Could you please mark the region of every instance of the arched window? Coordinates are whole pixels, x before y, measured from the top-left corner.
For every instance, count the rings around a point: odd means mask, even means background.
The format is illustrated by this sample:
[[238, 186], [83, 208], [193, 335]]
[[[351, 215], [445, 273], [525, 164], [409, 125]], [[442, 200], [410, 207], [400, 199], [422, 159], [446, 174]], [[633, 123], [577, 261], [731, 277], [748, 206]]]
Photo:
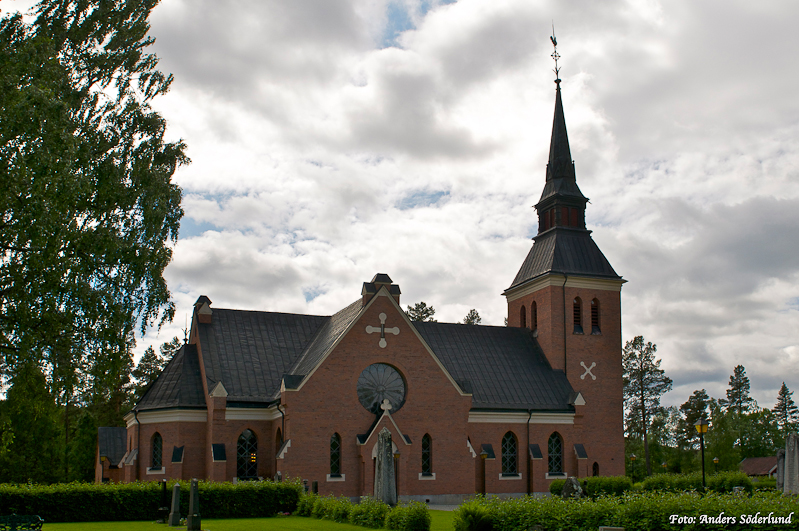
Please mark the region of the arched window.
[[594, 462], [593, 464], [592, 471], [592, 475], [595, 476], [599, 476], [599, 466], [597, 462]]
[[524, 305], [522, 305], [520, 309], [520, 327], [524, 328], [527, 326], [526, 317], [526, 309]]
[[505, 434], [502, 440], [502, 475], [516, 475], [518, 470], [517, 465], [517, 440], [515, 435], [510, 431]]
[[548, 474], [563, 474], [563, 444], [561, 436], [556, 431], [549, 437], [548, 444]]
[[573, 310], [574, 332], [576, 334], [582, 334], [583, 332], [581, 314], [582, 316], [581, 307], [581, 299], [578, 297], [573, 300]]
[[241, 479], [257, 478], [257, 437], [250, 429], [245, 429], [238, 439], [237, 446], [237, 477]]
[[599, 309], [599, 302], [596, 298], [591, 301], [591, 316], [592, 334], [601, 334], [600, 328]]
[[535, 331], [537, 330], [537, 304], [534, 300], [531, 304], [530, 315], [531, 313], [531, 328], [534, 332]]
[[422, 439], [422, 475], [427, 476], [432, 476], [432, 440], [429, 434], [425, 434]]
[[330, 442], [330, 477], [341, 477], [341, 438], [338, 433], [334, 433], [331, 437]]
[[161, 434], [157, 432], [152, 436], [151, 453], [151, 469], [162, 469], [163, 440]]

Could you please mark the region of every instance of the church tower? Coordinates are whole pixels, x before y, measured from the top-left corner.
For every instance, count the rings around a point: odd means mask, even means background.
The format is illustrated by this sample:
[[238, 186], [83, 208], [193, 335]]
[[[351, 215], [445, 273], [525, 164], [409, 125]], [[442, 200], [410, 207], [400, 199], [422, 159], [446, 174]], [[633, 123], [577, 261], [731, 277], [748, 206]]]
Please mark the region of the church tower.
[[598, 472], [602, 475], [623, 474], [623, 436], [620, 291], [624, 280], [615, 271], [592, 238], [585, 225], [585, 211], [588, 200], [577, 185], [574, 162], [571, 157], [561, 94], [560, 79], [556, 79], [555, 109], [545, 184], [540, 199], [535, 206], [538, 217], [538, 231], [531, 249], [510, 286], [504, 293], [508, 304], [508, 326], [530, 328], [552, 368], [563, 371], [574, 390], [580, 395], [576, 409], [579, 418], [581, 410], [590, 411], [580, 423], [594, 442], [593, 452], [612, 452], [613, 465]]

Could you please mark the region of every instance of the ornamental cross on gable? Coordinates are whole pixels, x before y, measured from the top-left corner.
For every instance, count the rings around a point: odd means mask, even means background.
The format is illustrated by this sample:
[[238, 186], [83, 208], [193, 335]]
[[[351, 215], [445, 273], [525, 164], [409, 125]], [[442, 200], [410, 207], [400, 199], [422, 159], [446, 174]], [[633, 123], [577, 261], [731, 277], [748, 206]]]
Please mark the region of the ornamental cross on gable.
[[380, 323], [380, 327], [366, 326], [366, 332], [369, 334], [379, 332], [380, 334], [379, 346], [382, 348], [385, 348], [387, 344], [385, 337], [385, 333], [389, 333], [394, 335], [398, 335], [400, 331], [398, 327], [386, 328], [385, 324], [387, 316], [384, 312], [379, 314]]

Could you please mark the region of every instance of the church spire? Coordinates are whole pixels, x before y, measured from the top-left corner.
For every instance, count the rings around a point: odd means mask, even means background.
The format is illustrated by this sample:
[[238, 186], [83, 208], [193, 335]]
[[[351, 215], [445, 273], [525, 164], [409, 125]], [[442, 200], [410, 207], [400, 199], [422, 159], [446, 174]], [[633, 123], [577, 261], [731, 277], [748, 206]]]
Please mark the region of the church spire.
[[546, 172], [546, 182], [539, 202], [536, 206], [539, 218], [539, 234], [557, 227], [565, 227], [585, 230], [585, 206], [588, 200], [582, 193], [577, 185], [574, 164], [571, 155], [563, 108], [559, 74], [557, 42], [554, 35], [550, 38], [555, 48], [552, 56], [555, 61], [556, 87], [555, 107], [549, 157]]

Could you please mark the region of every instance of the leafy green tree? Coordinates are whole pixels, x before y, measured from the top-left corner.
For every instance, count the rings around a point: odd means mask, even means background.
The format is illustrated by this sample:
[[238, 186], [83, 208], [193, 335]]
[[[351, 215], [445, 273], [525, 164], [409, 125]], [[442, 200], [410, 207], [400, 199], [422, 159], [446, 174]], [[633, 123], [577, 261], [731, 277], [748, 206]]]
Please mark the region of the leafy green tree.
[[408, 305], [406, 311], [406, 313], [411, 321], [418, 322], [438, 322], [433, 317], [435, 314], [435, 309], [431, 306], [429, 306], [423, 301], [412, 306]]
[[686, 402], [681, 405], [679, 409], [683, 416], [678, 425], [678, 440], [681, 446], [688, 448], [695, 448], [699, 441], [699, 437], [694, 425], [701, 418], [708, 419], [708, 405], [709, 397], [704, 389], [699, 390], [695, 390]]
[[649, 440], [649, 433], [652, 419], [660, 410], [660, 397], [672, 388], [672, 380], [666, 376], [664, 371], [660, 368], [661, 360], [655, 360], [656, 345], [650, 342], [645, 343], [643, 336], [636, 336], [633, 340], [626, 342], [623, 351], [622, 361], [623, 369], [623, 391], [625, 410], [626, 431], [632, 435], [640, 436], [643, 440], [647, 476], [652, 474], [650, 455]]
[[732, 411], [740, 415], [749, 411], [752, 407], [756, 407], [756, 403], [750, 396], [750, 382], [745, 372], [745, 368], [741, 365], [737, 365], [734, 369], [733, 373], [730, 377], [729, 388], [726, 392], [727, 399], [722, 399], [718, 402], [726, 409]]
[[778, 393], [777, 402], [772, 411], [773, 411], [783, 439], [787, 438], [788, 433], [797, 432], [797, 426], [799, 423], [799, 411], [792, 398], [792, 393], [783, 381], [782, 385]]
[[473, 325], [477, 325], [481, 324], [481, 318], [479, 314], [475, 309], [471, 309], [465, 317], [462, 324]]
[[737, 445], [740, 449], [740, 458], [757, 457], [765, 457], [775, 455], [782, 442], [778, 424], [774, 415], [769, 409], [763, 408], [744, 414], [738, 423], [738, 438]]
[[149, 105], [153, 98], [167, 91], [172, 78], [156, 70], [157, 57], [143, 52], [154, 41], [147, 37], [147, 19], [155, 1], [106, 2], [99, 0], [44, 0], [37, 5], [35, 22], [28, 24], [18, 14], [0, 19], [0, 99], [3, 103], [0, 120], [0, 302], [4, 314], [0, 324], [0, 352], [3, 372], [10, 373], [30, 356], [37, 356], [46, 373], [59, 378], [69, 396], [71, 374], [83, 367], [86, 355], [112, 345], [123, 348], [132, 327], [145, 331], [151, 324], [173, 318], [174, 308], [163, 274], [172, 252], [168, 242], [176, 240], [182, 212], [180, 189], [170, 180], [177, 167], [188, 162], [183, 142], [169, 143], [164, 140], [166, 123]]
[[[737, 470], [741, 459], [738, 430], [735, 415], [725, 410], [718, 400], [711, 398], [708, 402], [710, 413], [708, 432], [705, 436], [706, 458], [706, 468], [715, 456], [719, 458], [718, 470]], [[700, 457], [697, 451], [695, 459], [698, 466]]]

